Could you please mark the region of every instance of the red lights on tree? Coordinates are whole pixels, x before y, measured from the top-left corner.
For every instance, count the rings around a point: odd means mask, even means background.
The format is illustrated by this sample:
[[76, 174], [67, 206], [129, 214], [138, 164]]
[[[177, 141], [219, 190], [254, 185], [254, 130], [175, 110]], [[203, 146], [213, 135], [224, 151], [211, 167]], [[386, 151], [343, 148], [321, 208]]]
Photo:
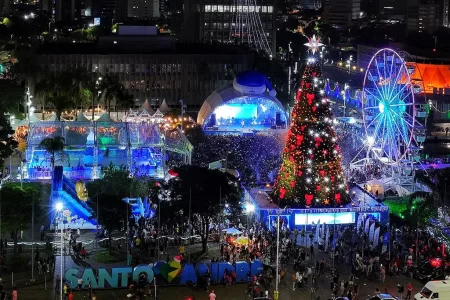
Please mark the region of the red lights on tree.
[[317, 62], [310, 62], [305, 68], [297, 95], [292, 114], [291, 126], [288, 134], [286, 144], [282, 156], [282, 165], [274, 187], [274, 195], [293, 207], [328, 207], [339, 206], [350, 202], [341, 166], [341, 156], [336, 134], [332, 127], [333, 123], [329, 103], [323, 99], [321, 91], [324, 87], [325, 81], [321, 79], [321, 65]]

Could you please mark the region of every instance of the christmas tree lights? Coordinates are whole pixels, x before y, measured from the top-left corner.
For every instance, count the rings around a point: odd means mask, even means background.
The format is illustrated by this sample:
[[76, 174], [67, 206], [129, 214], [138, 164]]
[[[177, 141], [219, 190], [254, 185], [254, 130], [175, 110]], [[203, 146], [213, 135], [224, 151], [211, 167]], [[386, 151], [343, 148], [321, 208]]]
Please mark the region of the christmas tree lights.
[[291, 118], [291, 123], [285, 147], [282, 156], [282, 165], [275, 185], [274, 196], [294, 207], [339, 207], [349, 202], [348, 192], [341, 164], [341, 153], [333, 126], [333, 119], [330, 107], [324, 91], [325, 80], [321, 78], [321, 63], [315, 59], [308, 59], [308, 63], [305, 69], [296, 98]]

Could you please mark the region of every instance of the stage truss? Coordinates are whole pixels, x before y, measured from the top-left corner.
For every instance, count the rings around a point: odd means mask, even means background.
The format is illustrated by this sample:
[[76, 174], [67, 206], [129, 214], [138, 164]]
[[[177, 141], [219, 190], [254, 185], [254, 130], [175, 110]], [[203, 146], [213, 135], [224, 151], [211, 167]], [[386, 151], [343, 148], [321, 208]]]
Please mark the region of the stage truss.
[[[379, 168], [381, 172], [381, 178], [377, 178], [380, 184], [384, 185], [384, 190], [396, 190], [400, 196], [417, 190], [414, 180], [415, 170], [414, 164], [418, 161], [420, 150], [425, 139], [424, 126], [416, 119], [423, 116], [417, 110], [416, 95], [420, 95], [423, 89], [411, 79], [410, 74], [414, 73], [414, 63], [406, 52], [400, 54], [391, 49], [386, 48], [378, 51], [372, 58], [366, 70], [361, 97], [364, 133], [364, 145], [350, 164], [351, 169], [363, 170], [367, 174], [370, 169]], [[364, 158], [360, 158], [361, 153], [365, 154]]]

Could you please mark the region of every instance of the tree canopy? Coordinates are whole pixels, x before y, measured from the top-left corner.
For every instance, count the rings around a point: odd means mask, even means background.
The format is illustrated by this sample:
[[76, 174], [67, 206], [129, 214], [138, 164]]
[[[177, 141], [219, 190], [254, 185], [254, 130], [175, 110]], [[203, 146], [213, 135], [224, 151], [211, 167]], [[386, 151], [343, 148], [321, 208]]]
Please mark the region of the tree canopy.
[[146, 197], [149, 193], [149, 188], [151, 181], [149, 178], [140, 178], [130, 177], [128, 169], [124, 166], [115, 166], [111, 164], [103, 170], [103, 177], [94, 181], [89, 182], [87, 186], [88, 193], [91, 197], [87, 204], [94, 210], [94, 216], [98, 216], [98, 222], [109, 231], [109, 239], [111, 233], [116, 230], [120, 230], [125, 221], [131, 214], [131, 209], [128, 209], [128, 216], [126, 215], [127, 203], [123, 202], [123, 198], [130, 197]]
[[14, 132], [11, 128], [8, 118], [8, 116], [3, 114], [0, 109], [0, 167], [4, 166], [3, 165], [4, 160], [12, 154], [14, 150], [17, 146], [17, 142], [14, 140], [13, 136]]
[[51, 156], [51, 165], [54, 166], [55, 160], [55, 155], [56, 153], [64, 150], [65, 140], [64, 138], [60, 136], [55, 136], [57, 137], [48, 137], [43, 139], [40, 143], [40, 147], [47, 151]]
[[[50, 194], [50, 186], [39, 183], [23, 183], [23, 189], [19, 183], [5, 183], [0, 190], [1, 196], [1, 204], [2, 232], [7, 233], [14, 232], [17, 237], [17, 232], [28, 229], [32, 222], [32, 204], [34, 199], [35, 207], [35, 220], [39, 219], [42, 212], [39, 205], [42, 199], [48, 198]], [[17, 244], [17, 238], [13, 241]]]
[[188, 165], [173, 169], [178, 175], [163, 184], [163, 190], [167, 204], [171, 212], [170, 216], [172, 216], [179, 220], [188, 221], [189, 210], [191, 213], [191, 222], [192, 226], [201, 237], [203, 247], [203, 251], [207, 251], [207, 243], [210, 223], [219, 217], [226, 203], [229, 211], [232, 216], [238, 216], [241, 211], [240, 201], [242, 198], [242, 190], [239, 183], [230, 175], [218, 170], [213, 170], [206, 168]]

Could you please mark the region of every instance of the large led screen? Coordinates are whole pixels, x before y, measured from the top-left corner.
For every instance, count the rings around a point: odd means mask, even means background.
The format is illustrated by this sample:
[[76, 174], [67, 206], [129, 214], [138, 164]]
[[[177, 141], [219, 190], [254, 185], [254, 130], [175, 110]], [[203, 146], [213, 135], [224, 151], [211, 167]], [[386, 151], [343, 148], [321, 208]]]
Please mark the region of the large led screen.
[[299, 214], [295, 214], [295, 225], [312, 225], [312, 223], [316, 224], [320, 221], [321, 224], [325, 223], [328, 224], [346, 224], [355, 223], [355, 212], [342, 212], [340, 213], [317, 213]]
[[228, 103], [230, 104], [225, 104], [215, 109], [216, 118], [217, 120], [234, 118], [235, 119], [251, 119], [257, 116], [257, 112], [258, 104], [240, 104]]

